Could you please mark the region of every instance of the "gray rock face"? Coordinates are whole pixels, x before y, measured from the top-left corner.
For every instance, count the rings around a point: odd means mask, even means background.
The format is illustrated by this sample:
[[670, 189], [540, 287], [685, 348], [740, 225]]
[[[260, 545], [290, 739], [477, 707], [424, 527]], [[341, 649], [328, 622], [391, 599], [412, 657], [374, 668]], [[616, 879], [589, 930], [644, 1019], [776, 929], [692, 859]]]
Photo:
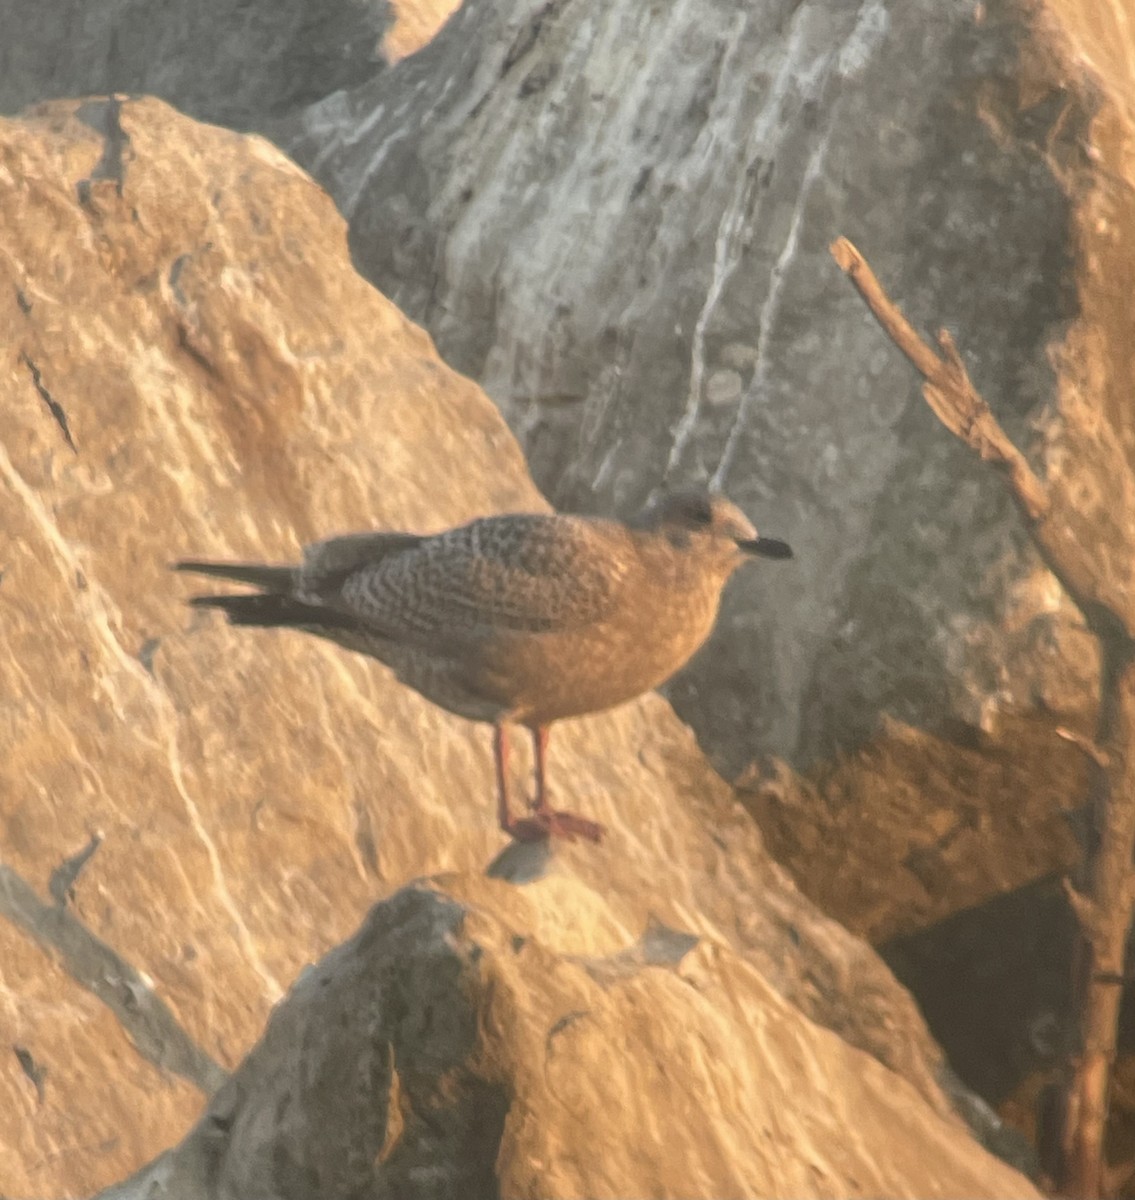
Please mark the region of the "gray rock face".
[[358, 266], [433, 333], [445, 358], [486, 386], [522, 440], [538, 484], [561, 507], [631, 511], [659, 481], [714, 480], [739, 499], [759, 525], [800, 545], [796, 570], [736, 581], [717, 638], [668, 693], [727, 772], [770, 750], [807, 764], [863, 741], [883, 711], [919, 726], [987, 725], [999, 709], [1041, 704], [1066, 714], [1091, 710], [1092, 649], [1027, 546], [997, 482], [944, 434], [921, 402], [912, 375], [829, 260], [827, 245], [838, 232], [857, 240], [917, 325], [948, 324], [1008, 431], [1024, 442], [1052, 404], [1057, 382], [1046, 351], [1078, 308], [1071, 261], [1069, 185], [1059, 165], [1080, 162], [1090, 91], [1039, 59], [1035, 34], [1015, 4], [788, 2], [645, 7], [635, 4], [470, 2], [424, 52], [383, 76], [316, 105], [276, 135], [330, 189], [349, 218]]
[[463, 963], [454, 948], [464, 913], [457, 904], [423, 890], [407, 890], [376, 909], [356, 936], [303, 973], [237, 1077], [215, 1097], [198, 1133], [225, 1130], [225, 1138], [216, 1138], [216, 1196], [330, 1197], [355, 1195], [378, 1174], [381, 1187], [372, 1196], [496, 1196], [494, 1161], [509, 1101], [501, 1087], [475, 1077], [465, 1064], [476, 1044], [476, 1012], [460, 987]]
[[239, 4], [224, 0], [185, 4], [177, 0], [108, 0], [93, 7], [78, 0], [0, 0], [0, 113], [11, 114], [44, 99], [113, 92], [156, 94], [200, 119], [245, 129], [257, 129], [265, 120], [371, 77], [379, 66], [377, 46], [392, 18], [387, 0], [332, 0], [314, 5], [305, 0]]

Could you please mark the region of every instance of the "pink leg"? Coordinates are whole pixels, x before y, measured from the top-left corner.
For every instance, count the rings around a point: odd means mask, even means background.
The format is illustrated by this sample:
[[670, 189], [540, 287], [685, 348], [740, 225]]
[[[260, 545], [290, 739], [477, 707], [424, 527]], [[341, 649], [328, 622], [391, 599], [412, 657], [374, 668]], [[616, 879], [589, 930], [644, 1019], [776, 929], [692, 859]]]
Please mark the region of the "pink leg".
[[578, 836], [598, 843], [604, 828], [597, 823], [571, 813], [552, 810], [547, 798], [546, 783], [546, 753], [549, 729], [545, 726], [532, 728], [535, 764], [536, 797], [531, 817], [515, 818], [511, 815], [508, 800], [508, 776], [509, 744], [507, 730], [503, 724], [495, 724], [494, 729], [494, 754], [498, 792], [498, 812], [500, 827], [518, 842], [537, 842], [556, 836], [574, 841]]
[[498, 810], [499, 823], [502, 830], [509, 831], [512, 824], [508, 798], [508, 766], [510, 749], [507, 731], [502, 723], [494, 725], [494, 759], [496, 771]]
[[498, 817], [500, 828], [516, 840], [524, 842], [534, 842], [546, 839], [549, 835], [548, 826], [535, 818], [516, 818], [511, 815], [508, 796], [509, 792], [508, 768], [510, 755], [510, 745], [508, 731], [504, 723], [496, 723], [494, 727], [494, 758], [498, 797]]
[[550, 731], [548, 725], [536, 726], [531, 730], [533, 742], [534, 758], [534, 769], [536, 793], [533, 808], [537, 814], [547, 814], [551, 812], [546, 790], [546, 755]]
[[550, 731], [547, 725], [531, 727], [534, 754], [535, 798], [533, 805], [533, 816], [528, 820], [543, 830], [543, 836], [552, 837], [558, 836], [573, 841], [580, 837], [595, 842], [600, 841], [604, 831], [600, 824], [573, 813], [553, 809], [548, 798], [546, 757]]

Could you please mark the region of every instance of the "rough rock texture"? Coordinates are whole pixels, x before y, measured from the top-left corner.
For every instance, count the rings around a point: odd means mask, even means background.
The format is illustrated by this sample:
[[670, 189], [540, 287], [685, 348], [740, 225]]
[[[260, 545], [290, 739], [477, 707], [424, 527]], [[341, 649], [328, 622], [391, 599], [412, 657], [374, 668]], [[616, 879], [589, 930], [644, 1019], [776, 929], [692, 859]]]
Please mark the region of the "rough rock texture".
[[[962, 745], [887, 719], [882, 736], [804, 779], [777, 762], [740, 780], [740, 793], [757, 818], [773, 856], [791, 870], [814, 901], [874, 944], [912, 933], [1078, 863], [1081, 849], [1068, 813], [1072, 799], [1086, 793], [1090, 766], [1084, 753], [1067, 742], [1053, 743], [1050, 723], [1016, 716], [1005, 721], [1013, 754], [980, 737]], [[1012, 795], [1017, 802], [998, 806], [989, 798]], [[1037, 761], [1045, 763], [1045, 777], [1037, 779]]]
[[153, 93], [199, 118], [246, 129], [260, 128], [264, 122], [371, 77], [380, 66], [379, 45], [388, 29], [403, 54], [422, 38], [422, 18], [416, 15], [411, 29], [390, 29], [395, 19], [387, 0], [270, 0], [263, 2], [152, 0], [105, 0], [93, 6], [81, 0], [0, 0], [0, 113], [14, 114], [29, 105], [49, 98], [111, 92]]
[[[11, 1052], [0, 1075], [0, 1176], [9, 1195], [78, 1194], [112, 1182], [179, 1137], [225, 1073], [236, 1067], [293, 978], [351, 932], [373, 900], [424, 874], [459, 871], [480, 912], [559, 956], [631, 956], [646, 932], [662, 925], [696, 940], [763, 1012], [761, 1033], [810, 1078], [836, 1060], [857, 1065], [825, 1078], [826, 1104], [863, 1106], [865, 1090], [919, 1099], [910, 1134], [915, 1158], [949, 1141], [958, 1171], [980, 1169], [942, 1089], [942, 1061], [912, 1003], [871, 950], [816, 910], [767, 856], [753, 822], [700, 754], [692, 736], [659, 697], [556, 729], [550, 752], [559, 801], [608, 825], [605, 845], [558, 848], [555, 869], [520, 902], [506, 886], [471, 882], [498, 849], [487, 732], [433, 709], [375, 664], [303, 637], [233, 630], [182, 606], [190, 586], [164, 569], [179, 555], [286, 558], [317, 534], [366, 526], [438, 529], [480, 513], [541, 505], [505, 423], [477, 387], [439, 363], [428, 337], [350, 269], [343, 223], [318, 187], [266, 142], [194, 123], [155, 101], [50, 104], [0, 128], [0, 329], [7, 420], [0, 444], [0, 520], [6, 532], [0, 595], [6, 653], [0, 659], [0, 914], [0, 972]], [[606, 1097], [617, 1107], [636, 1104], [658, 1061], [712, 1108], [697, 1062], [620, 1040], [612, 1017]], [[657, 1036], [674, 1039], [685, 1020], [735, 1030], [730, 988], [714, 983], [712, 1000], [691, 990]], [[509, 1107], [508, 1122], [539, 1122], [565, 1158], [588, 1155], [564, 1109]], [[812, 1152], [789, 1129], [776, 1142], [788, 1193]], [[506, 993], [556, 1020], [553, 983], [542, 975]], [[843, 1177], [833, 1156], [818, 1164], [815, 1192], [855, 1189], [854, 1147]], [[243, 1155], [286, 1118], [244, 1108]], [[728, 1041], [737, 1077], [760, 1071], [766, 1044]], [[525, 1066], [519, 1051], [510, 1077], [499, 1059], [489, 1082], [517, 1089]], [[520, 880], [540, 866], [511, 854], [497, 872]], [[729, 1160], [722, 1172], [765, 1169]], [[562, 1088], [579, 1086], [566, 1063]]]
[[580, 956], [569, 927], [550, 928], [540, 916], [556, 878], [526, 888], [465, 876], [444, 881], [442, 892], [419, 883], [375, 907], [357, 935], [305, 972], [270, 1021], [265, 1035], [186, 1141], [106, 1199], [181, 1197], [396, 1197], [419, 1196], [591, 1198], [725, 1196], [1036, 1196], [1026, 1180], [967, 1140], [956, 1124], [932, 1112], [910, 1084], [803, 1017], [732, 951], [657, 927], [632, 950], [606, 957]]

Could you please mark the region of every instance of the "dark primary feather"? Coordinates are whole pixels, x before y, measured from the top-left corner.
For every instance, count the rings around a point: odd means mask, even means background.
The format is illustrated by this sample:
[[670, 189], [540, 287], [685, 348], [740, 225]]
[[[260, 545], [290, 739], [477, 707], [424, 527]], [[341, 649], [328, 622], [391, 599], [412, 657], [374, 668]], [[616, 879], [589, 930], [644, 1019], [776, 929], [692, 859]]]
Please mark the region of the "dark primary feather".
[[203, 595], [190, 598], [188, 604], [196, 608], [213, 608], [224, 612], [232, 625], [266, 627], [295, 627], [309, 629], [343, 630], [356, 628], [359, 622], [322, 606], [306, 604], [292, 597], [275, 593], [251, 593], [240, 595]]
[[199, 574], [246, 583], [271, 592], [287, 593], [293, 587], [296, 573], [293, 567], [259, 564], [221, 563], [193, 560], [183, 560], [172, 564], [174, 570], [181, 572]]

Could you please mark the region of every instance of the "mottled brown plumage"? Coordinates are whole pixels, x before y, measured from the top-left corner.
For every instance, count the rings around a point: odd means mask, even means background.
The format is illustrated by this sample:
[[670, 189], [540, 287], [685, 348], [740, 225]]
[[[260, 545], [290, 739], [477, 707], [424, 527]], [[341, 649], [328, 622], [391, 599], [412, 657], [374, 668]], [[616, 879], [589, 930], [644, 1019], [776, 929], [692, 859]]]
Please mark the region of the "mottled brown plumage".
[[[182, 561], [175, 568], [254, 585], [255, 593], [193, 597], [192, 605], [222, 609], [235, 625], [295, 627], [383, 661], [405, 683], [451, 713], [494, 724], [500, 822], [512, 836], [525, 840], [556, 834], [599, 839], [601, 828], [591, 820], [551, 809], [544, 786], [547, 727], [552, 721], [608, 709], [657, 686], [683, 666], [711, 633], [724, 583], [747, 556], [789, 557], [786, 543], [759, 537], [739, 509], [721, 496], [684, 492], [665, 496], [630, 523], [555, 514], [512, 514], [480, 519], [440, 534], [367, 533], [329, 539], [307, 547], [298, 567]], [[536, 750], [536, 799], [531, 817], [513, 818], [507, 802], [508, 723], [529, 727]]]

